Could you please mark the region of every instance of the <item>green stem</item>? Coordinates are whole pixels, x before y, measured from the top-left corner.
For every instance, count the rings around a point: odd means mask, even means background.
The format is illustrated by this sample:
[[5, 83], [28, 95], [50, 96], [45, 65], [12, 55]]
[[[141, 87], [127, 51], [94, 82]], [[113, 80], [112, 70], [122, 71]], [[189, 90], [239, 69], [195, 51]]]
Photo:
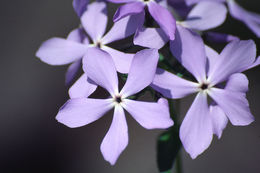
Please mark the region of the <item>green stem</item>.
[[182, 164], [181, 153], [179, 152], [176, 158], [175, 165], [175, 172], [178, 173], [182, 173]]
[[[180, 102], [177, 100], [168, 99], [169, 107], [170, 111], [170, 115], [171, 117], [174, 121], [175, 125], [174, 124], [174, 129], [173, 129], [175, 133], [179, 134], [179, 126], [180, 128], [179, 120], [178, 116], [180, 115]], [[174, 164], [175, 169], [175, 173], [182, 173], [182, 163], [180, 150], [175, 160], [175, 164]]]

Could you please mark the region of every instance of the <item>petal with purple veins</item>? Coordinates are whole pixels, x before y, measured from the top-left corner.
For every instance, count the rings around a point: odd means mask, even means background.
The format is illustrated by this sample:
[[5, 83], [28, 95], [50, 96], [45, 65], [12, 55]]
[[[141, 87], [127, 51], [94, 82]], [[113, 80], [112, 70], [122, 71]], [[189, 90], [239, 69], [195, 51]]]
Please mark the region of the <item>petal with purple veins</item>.
[[81, 127], [82, 126], [86, 125], [95, 121], [101, 117], [114, 106], [113, 105], [112, 106], [111, 99], [96, 99], [82, 98], [78, 98], [76, 99], [71, 99], [66, 102], [60, 109], [56, 117], [57, 121], [71, 128]]
[[104, 88], [113, 96], [118, 93], [118, 80], [115, 65], [111, 56], [106, 52], [98, 48], [92, 47], [94, 48], [89, 48], [89, 49], [83, 59], [83, 69], [89, 78], [91, 79], [97, 84]]
[[125, 99], [124, 102], [123, 106], [131, 115], [140, 125], [147, 129], [163, 129], [171, 127], [173, 125], [173, 121], [170, 117], [168, 105], [167, 105], [161, 100], [157, 103], [138, 101], [137, 101]]
[[137, 52], [132, 61], [132, 62], [126, 82], [120, 93], [126, 97], [130, 96], [139, 92], [149, 85], [150, 85], [154, 78], [158, 61], [159, 59], [159, 54], [157, 49], [147, 49]]
[[248, 102], [244, 93], [240, 92], [223, 89], [212, 88], [209, 93], [209, 94], [225, 113], [233, 125], [238, 126], [243, 126], [248, 125], [254, 121], [254, 118], [250, 111]]
[[198, 87], [199, 87], [197, 83], [194, 83], [181, 78], [173, 74], [162, 69], [158, 68], [156, 72], [156, 74], [153, 81], [151, 85], [152, 88], [159, 92], [164, 96], [168, 98], [173, 98], [175, 99], [182, 98], [197, 91], [198, 91]]
[[181, 26], [177, 25], [177, 28], [176, 37], [174, 41], [170, 41], [170, 49], [172, 53], [185, 68], [194, 75], [195, 78], [200, 82], [205, 80], [206, 78], [206, 60], [205, 47], [202, 38], [197, 34]]
[[184, 147], [185, 150], [190, 154], [191, 158], [195, 159], [198, 155], [205, 151], [209, 146], [212, 140], [213, 134], [213, 129], [211, 119], [209, 115], [209, 110], [207, 102], [207, 96], [204, 92], [199, 92], [188, 111], [181, 125], [180, 130], [180, 138]]
[[212, 84], [216, 84], [220, 82], [224, 81], [232, 74], [241, 72], [245, 70], [251, 65], [252, 65], [255, 60], [256, 54], [256, 47], [255, 43], [251, 40], [248, 40], [244, 41], [234, 41], [230, 43], [225, 47], [221, 53], [219, 58], [218, 59], [209, 69], [208, 78], [211, 83]]
[[128, 144], [128, 129], [125, 116], [124, 111], [121, 106], [117, 105], [118, 106], [115, 106], [114, 114], [113, 118], [112, 123], [104, 139], [103, 140], [100, 148], [105, 160], [107, 160], [112, 165], [114, 165], [120, 155], [126, 147]]

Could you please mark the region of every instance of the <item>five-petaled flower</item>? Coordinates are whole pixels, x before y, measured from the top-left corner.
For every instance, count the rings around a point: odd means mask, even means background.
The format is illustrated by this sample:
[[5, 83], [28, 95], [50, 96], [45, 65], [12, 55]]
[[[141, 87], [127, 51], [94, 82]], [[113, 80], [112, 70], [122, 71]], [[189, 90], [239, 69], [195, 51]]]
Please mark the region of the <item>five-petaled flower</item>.
[[121, 153], [126, 147], [128, 143], [128, 130], [123, 108], [130, 113], [137, 122], [145, 128], [150, 129], [160, 128], [164, 129], [173, 125], [173, 122], [170, 117], [168, 108], [167, 101], [163, 99], [159, 99], [157, 103], [138, 101], [128, 99], [128, 97], [139, 92], [149, 85], [150, 85], [154, 77], [159, 57], [158, 50], [152, 49], [142, 50], [135, 55], [130, 69], [126, 83], [120, 92], [118, 90], [118, 81], [117, 74], [114, 63], [109, 54], [97, 48], [90, 48], [85, 57], [83, 64], [85, 72], [94, 82], [107, 90], [110, 94], [112, 98], [104, 99], [82, 98], [71, 99], [65, 103], [65, 104], [60, 110], [56, 118], [60, 122], [72, 128], [83, 126], [92, 122], [98, 119], [108, 111], [114, 108], [114, 114], [111, 126], [104, 139], [101, 145], [101, 150], [105, 159], [113, 165]]
[[[176, 39], [170, 44], [172, 53], [192, 75], [196, 78], [197, 82], [190, 82], [166, 71], [159, 68], [152, 84], [153, 88], [160, 92], [166, 97], [175, 99], [184, 97], [193, 93], [197, 93], [197, 96], [189, 109], [180, 127], [180, 138], [185, 149], [190, 154], [192, 158], [196, 158], [200, 154], [210, 145], [214, 133], [220, 137], [226, 125], [228, 118], [233, 125], [242, 126], [250, 124], [254, 119], [249, 109], [249, 105], [245, 94], [248, 89], [248, 81], [245, 75], [241, 74], [244, 70], [254, 67], [259, 64], [259, 57], [255, 62], [256, 54], [256, 47], [253, 41], [233, 41], [224, 48], [220, 55], [210, 48], [205, 46], [200, 36], [182, 27], [178, 27], [176, 34]], [[210, 96], [214, 101], [208, 106], [207, 96]], [[221, 86], [223, 82], [226, 82], [225, 87]]]

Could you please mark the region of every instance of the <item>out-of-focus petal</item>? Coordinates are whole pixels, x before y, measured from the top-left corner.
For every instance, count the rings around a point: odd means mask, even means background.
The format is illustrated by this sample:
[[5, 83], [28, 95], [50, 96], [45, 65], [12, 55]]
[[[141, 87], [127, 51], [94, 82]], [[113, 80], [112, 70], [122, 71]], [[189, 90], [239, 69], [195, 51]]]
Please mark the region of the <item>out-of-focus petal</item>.
[[146, 49], [141, 51], [137, 52], [132, 61], [132, 62], [126, 82], [120, 93], [125, 97], [126, 97], [130, 96], [139, 92], [149, 85], [150, 85], [154, 78], [158, 61], [159, 57], [159, 54], [157, 49]]
[[86, 11], [88, 3], [89, 3], [89, 0], [73, 0], [73, 6], [75, 11], [79, 17], [85, 12], [83, 11]]
[[81, 66], [81, 59], [77, 61], [76, 61], [69, 66], [66, 73], [65, 77], [65, 81], [66, 85], [69, 85], [75, 77], [78, 71], [80, 70]]
[[88, 7], [87, 11], [83, 14], [81, 18], [81, 22], [85, 30], [89, 35], [92, 38], [93, 42], [96, 42], [100, 40], [104, 34], [106, 29], [107, 21], [107, 12], [106, 3], [104, 2], [92, 2]]
[[114, 61], [117, 71], [121, 73], [128, 73], [132, 62], [132, 60], [134, 56], [134, 54], [125, 53], [114, 49], [107, 46], [103, 46], [102, 49], [110, 54]]
[[102, 44], [107, 44], [118, 40], [123, 39], [135, 33], [137, 29], [138, 28], [142, 26], [144, 22], [144, 16], [145, 16], [144, 12], [141, 12], [141, 13], [134, 15], [128, 16], [114, 23], [113, 27], [110, 30], [102, 39]]
[[227, 0], [185, 0], [187, 5], [191, 5], [204, 1], [208, 1], [213, 2], [211, 1], [220, 2], [224, 2]]
[[206, 2], [201, 2], [196, 5], [190, 12], [187, 17], [185, 21], [184, 21], [180, 23], [186, 27], [196, 30], [202, 31], [214, 28], [220, 25], [224, 22], [226, 18], [227, 10], [226, 6], [223, 4], [222, 3], [205, 1]]
[[76, 61], [83, 57], [86, 52], [88, 48], [88, 46], [72, 41], [60, 38], [53, 38], [44, 42], [39, 49], [36, 54], [37, 58], [38, 57], [44, 62], [51, 65], [63, 65], [71, 63]]
[[152, 1], [148, 3], [148, 9], [151, 15], [154, 19], [160, 26], [161, 28], [169, 38], [170, 40], [174, 40], [175, 36], [176, 25], [176, 21], [171, 13], [165, 8], [156, 3], [157, 2]]
[[126, 147], [128, 144], [128, 129], [127, 125], [123, 108], [120, 106], [115, 106], [114, 114], [113, 118], [112, 123], [104, 139], [103, 140], [100, 148], [105, 160], [107, 160], [112, 165], [114, 165], [120, 155]]
[[233, 125], [239, 126], [243, 126], [248, 125], [255, 120], [254, 119], [254, 118], [250, 111], [248, 102], [244, 93], [233, 91], [226, 89], [222, 89], [212, 88], [209, 93], [209, 94], [225, 113]]
[[205, 32], [204, 35], [205, 35], [205, 39], [210, 42], [215, 43], [227, 43], [232, 41], [236, 41], [241, 40], [238, 37], [228, 34], [213, 32]]
[[260, 37], [260, 15], [252, 12], [250, 12], [244, 9], [240, 6], [233, 0], [228, 0], [230, 1], [227, 1], [229, 9], [231, 16], [238, 20], [239, 20], [246, 24], [257, 36], [258, 37]]
[[178, 14], [183, 18], [185, 18], [191, 9], [191, 7], [186, 5], [188, 4], [185, 3], [185, 0], [168, 0], [167, 3], [168, 1], [168, 5], [172, 7], [172, 9], [173, 7], [175, 12], [176, 10]]
[[113, 3], [127, 3], [131, 2], [140, 1], [138, 0], [106, 0]]
[[181, 26], [177, 25], [176, 37], [175, 40], [170, 42], [170, 48], [172, 53], [185, 68], [194, 75], [195, 78], [200, 82], [206, 79], [206, 62], [205, 47], [202, 38], [197, 34]]
[[173, 121], [170, 117], [168, 105], [163, 104], [162, 102], [158, 103], [146, 102], [141, 101], [137, 101], [125, 99], [124, 102], [124, 107], [140, 125], [147, 129], [163, 129], [168, 128], [173, 125]]
[[246, 70], [253, 68], [259, 65], [260, 65], [260, 56], [258, 57], [257, 58], [253, 64], [249, 66]]
[[159, 49], [163, 47], [169, 40], [168, 36], [166, 35], [162, 29], [158, 28], [144, 28], [137, 30], [137, 31], [134, 38], [134, 44], [137, 45], [149, 48], [154, 48]]
[[217, 105], [210, 105], [210, 109], [209, 107], [210, 112], [210, 116], [212, 120], [214, 135], [215, 133], [218, 137], [220, 139], [222, 135], [222, 133], [226, 126], [228, 122], [228, 118], [227, 117], [221, 108]]
[[89, 49], [83, 59], [83, 69], [89, 78], [91, 79], [97, 84], [104, 88], [113, 96], [118, 93], [118, 80], [115, 65], [111, 56], [106, 52], [98, 48], [92, 47], [94, 48], [89, 48]]
[[95, 121], [101, 117], [109, 110], [112, 108], [111, 100], [107, 99], [96, 99], [82, 98], [78, 98], [76, 99], [71, 99], [69, 100], [62, 106], [57, 115], [56, 118], [59, 122], [71, 128], [81, 127], [82, 126], [86, 125]]
[[156, 74], [152, 83], [151, 86], [153, 88], [164, 96], [168, 98], [173, 98], [175, 99], [182, 98], [197, 91], [198, 91], [198, 85], [199, 84], [188, 81], [177, 76], [162, 69], [158, 68], [156, 72]]
[[214, 65], [209, 68], [208, 79], [211, 83], [212, 84], [216, 84], [225, 80], [232, 74], [241, 72], [245, 70], [251, 65], [252, 65], [255, 59], [256, 55], [256, 47], [255, 43], [251, 40], [246, 40], [248, 41], [234, 41], [228, 44], [223, 50], [220, 55], [220, 58], [217, 59], [219, 60], [215, 62]]
[[211, 119], [209, 115], [209, 110], [207, 102], [207, 96], [204, 92], [199, 92], [188, 111], [181, 125], [180, 130], [180, 138], [184, 147], [185, 150], [190, 154], [191, 158], [195, 159], [201, 153], [208, 148], [212, 140], [213, 134], [213, 129]]
[[137, 1], [138, 2], [134, 2], [123, 5], [119, 7], [115, 13], [114, 18], [113, 16], [113, 20], [114, 22], [118, 21], [123, 18], [129, 15], [132, 15], [140, 13], [144, 11], [145, 4], [143, 2]]
[[69, 90], [69, 94], [70, 98], [85, 98], [89, 96], [96, 90], [97, 86], [92, 80], [88, 78], [86, 74], [83, 74], [71, 87]]
[[226, 90], [238, 91], [239, 92], [246, 93], [248, 90], [249, 81], [248, 80], [246, 76], [247, 75], [245, 75], [241, 73], [237, 73], [235, 74], [234, 74], [229, 77], [225, 87]]

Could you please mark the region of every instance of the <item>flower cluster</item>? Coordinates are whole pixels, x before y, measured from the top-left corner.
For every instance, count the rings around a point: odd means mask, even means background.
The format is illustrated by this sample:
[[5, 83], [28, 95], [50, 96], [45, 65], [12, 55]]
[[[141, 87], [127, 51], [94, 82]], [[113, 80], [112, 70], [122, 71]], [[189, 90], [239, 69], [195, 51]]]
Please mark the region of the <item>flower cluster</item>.
[[[66, 74], [66, 84], [71, 83], [79, 69], [83, 68], [84, 73], [69, 89], [70, 98], [59, 110], [56, 119], [67, 126], [73, 128], [84, 126], [97, 120], [110, 110], [114, 109], [113, 119], [110, 127], [101, 144], [101, 151], [105, 159], [113, 165], [128, 143], [128, 129], [125, 116], [125, 110], [142, 126], [147, 129], [166, 129], [171, 127], [174, 123], [169, 111], [168, 99], [179, 99], [196, 92], [195, 98], [180, 126], [179, 136], [183, 146], [193, 159], [195, 158], [209, 147], [214, 134], [220, 137], [229, 120], [234, 126], [244, 126], [249, 124], [255, 119], [250, 112], [246, 94], [248, 87], [248, 79], [242, 72], [260, 64], [260, 58], [256, 58], [256, 44], [251, 40], [240, 40], [237, 36], [207, 31], [224, 24], [228, 11], [232, 17], [245, 23], [256, 35], [260, 37], [260, 15], [245, 10], [233, 0], [116, 0], [98, 1], [91, 3], [86, 0], [73, 0], [73, 6], [81, 21], [80, 27], [72, 31], [67, 38], [51, 38], [43, 43], [35, 55], [44, 62], [51, 65], [63, 65], [70, 64]], [[115, 3], [122, 4], [115, 13], [113, 19], [114, 25], [107, 31], [106, 27], [108, 22], [107, 3]], [[128, 48], [137, 46], [135, 53], [128, 53], [117, 46], [113, 47], [110, 43], [128, 38]], [[225, 48], [219, 53], [204, 43], [202, 37], [211, 41], [226, 44]], [[99, 86], [107, 90], [110, 95], [107, 99], [92, 98], [91, 95]], [[156, 100], [153, 102], [137, 101], [138, 95], [147, 90], [151, 91]], [[119, 79], [126, 83], [119, 90]]]

